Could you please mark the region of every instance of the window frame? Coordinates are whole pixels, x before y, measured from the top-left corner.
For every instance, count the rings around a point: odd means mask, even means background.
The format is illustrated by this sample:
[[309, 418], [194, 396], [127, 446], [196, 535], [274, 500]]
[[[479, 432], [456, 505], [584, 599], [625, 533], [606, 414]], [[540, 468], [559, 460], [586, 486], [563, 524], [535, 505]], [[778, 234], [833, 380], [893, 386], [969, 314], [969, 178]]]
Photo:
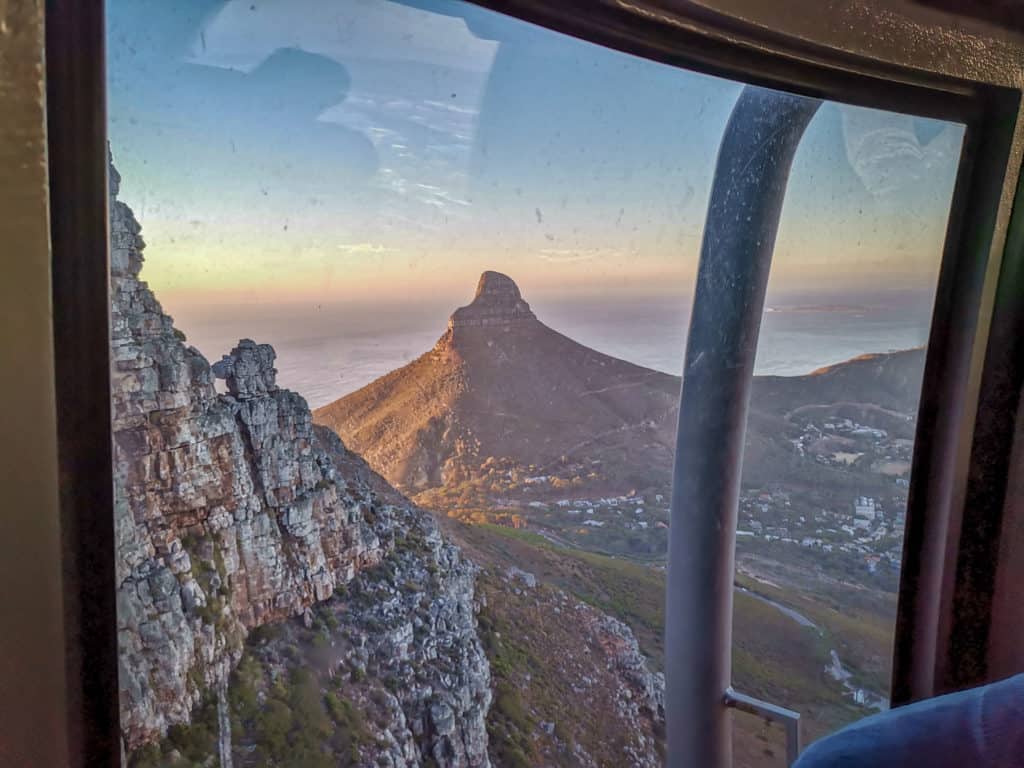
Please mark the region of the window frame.
[[[999, 538], [1006, 499], [1005, 471], [1015, 435], [997, 427], [1008, 406], [1016, 410], [1024, 372], [996, 343], [1024, 325], [1024, 308], [1010, 281], [1024, 269], [1024, 251], [1007, 247], [1007, 233], [1024, 229], [1024, 192], [1015, 186], [1024, 139], [1021, 123], [1021, 90], [965, 71], [925, 71], [796, 39], [683, 0], [560, 0], [475, 0], [475, 4], [631, 54], [696, 71], [809, 96], [963, 122], [966, 130], [942, 259], [926, 361], [909, 496], [894, 657], [893, 702], [899, 704], [986, 679], [985, 646], [978, 646], [969, 670], [956, 663], [957, 638], [986, 637], [992, 609], [968, 610], [963, 602], [973, 587], [995, 582], [997, 564], [987, 535]], [[63, 560], [68, 742], [75, 765], [120, 765], [117, 667], [109, 353], [109, 276], [104, 14], [103, 0], [46, 0], [46, 81], [57, 431]]]

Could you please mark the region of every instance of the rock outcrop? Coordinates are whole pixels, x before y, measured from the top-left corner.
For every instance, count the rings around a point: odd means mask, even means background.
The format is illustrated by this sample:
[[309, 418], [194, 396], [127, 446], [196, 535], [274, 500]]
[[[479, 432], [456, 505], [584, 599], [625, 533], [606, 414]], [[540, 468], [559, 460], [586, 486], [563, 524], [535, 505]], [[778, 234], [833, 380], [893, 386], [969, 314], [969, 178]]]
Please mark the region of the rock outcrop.
[[277, 371], [273, 365], [277, 355], [270, 344], [257, 344], [249, 339], [243, 339], [231, 352], [211, 367], [214, 377], [225, 380], [229, 392], [240, 399], [247, 399], [277, 391], [276, 380]]
[[[223, 690], [253, 628], [310, 612], [310, 607], [328, 600], [359, 574], [394, 557], [411, 569], [431, 570], [439, 575], [423, 593], [425, 615], [414, 618], [393, 601], [345, 615], [343, 625], [363, 637], [359, 653], [400, 646], [392, 635], [379, 636], [359, 619], [371, 611], [384, 612], [411, 641], [388, 659], [418, 672], [420, 683], [404, 687], [395, 717], [381, 727], [400, 748], [391, 765], [418, 765], [427, 754], [440, 766], [487, 766], [483, 715], [489, 703], [488, 670], [475, 630], [472, 568], [433, 531], [416, 551], [403, 551], [402, 528], [431, 529], [432, 523], [408, 503], [403, 510], [381, 502], [366, 483], [341, 473], [330, 457], [345, 447], [326, 444], [314, 433], [310, 411], [303, 397], [276, 386], [273, 348], [245, 340], [214, 366], [184, 340], [140, 276], [144, 243], [132, 210], [116, 198], [120, 176], [111, 168], [112, 373], [121, 707], [124, 746], [130, 752], [163, 736], [171, 725], [188, 723], [194, 706], [214, 692]], [[214, 376], [224, 378], [229, 393], [217, 394]], [[420, 628], [419, 643], [413, 647], [409, 621]]]
[[455, 310], [449, 320], [449, 329], [469, 327], [505, 327], [524, 321], [536, 321], [536, 317], [529, 305], [522, 297], [516, 284], [509, 276], [493, 271], [485, 271], [480, 277], [473, 301], [468, 305]]
[[361, 572], [349, 589], [354, 598], [334, 604], [340, 629], [338, 645], [346, 650], [345, 661], [352, 670], [373, 670], [373, 679], [384, 680], [393, 697], [393, 725], [384, 737], [384, 760], [376, 758], [375, 765], [418, 765], [420, 752], [438, 765], [481, 766], [489, 764], [486, 719], [491, 700], [489, 664], [476, 634], [474, 603], [475, 566], [463, 559], [457, 548], [444, 542], [429, 516], [414, 515], [408, 509], [394, 508], [379, 521], [390, 529], [381, 536], [400, 536], [406, 545], [393, 547], [381, 567]]

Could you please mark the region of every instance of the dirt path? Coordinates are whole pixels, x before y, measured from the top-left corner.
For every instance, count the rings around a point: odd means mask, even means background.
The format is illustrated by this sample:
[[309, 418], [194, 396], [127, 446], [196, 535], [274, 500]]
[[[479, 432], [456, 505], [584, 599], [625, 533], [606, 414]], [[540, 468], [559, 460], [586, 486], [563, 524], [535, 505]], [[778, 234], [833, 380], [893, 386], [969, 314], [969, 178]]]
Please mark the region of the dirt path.
[[789, 423], [792, 417], [806, 411], [839, 407], [855, 407], [884, 414], [891, 417], [909, 421], [913, 418], [911, 415], [882, 407], [875, 404], [849, 401], [840, 401], [840, 402], [817, 404], [808, 404], [802, 405], [784, 414], [783, 418]]

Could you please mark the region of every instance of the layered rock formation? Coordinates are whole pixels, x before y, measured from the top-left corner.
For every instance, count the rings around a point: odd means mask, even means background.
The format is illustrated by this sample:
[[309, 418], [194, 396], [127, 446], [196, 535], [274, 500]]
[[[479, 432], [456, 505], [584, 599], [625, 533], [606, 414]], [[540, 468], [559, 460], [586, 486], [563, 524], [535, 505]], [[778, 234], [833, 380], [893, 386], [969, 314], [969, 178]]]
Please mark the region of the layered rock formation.
[[[115, 467], [118, 606], [122, 730], [128, 752], [165, 734], [170, 725], [188, 723], [195, 704], [218, 691], [223, 714], [226, 685], [250, 629], [305, 613], [386, 557], [395, 557], [409, 573], [429, 570], [438, 575], [423, 591], [428, 618], [419, 617], [427, 658], [406, 646], [405, 664], [417, 670], [419, 684], [403, 691], [395, 717], [381, 728], [398, 746], [390, 765], [418, 765], [426, 755], [442, 766], [487, 765], [484, 717], [489, 701], [487, 666], [474, 631], [472, 569], [437, 535], [423, 512], [382, 503], [364, 481], [343, 475], [330, 456], [345, 450], [340, 444], [326, 446], [314, 433], [310, 411], [302, 397], [276, 386], [273, 349], [246, 339], [213, 367], [184, 338], [139, 277], [144, 243], [132, 210], [116, 199], [120, 177], [111, 167], [112, 388]], [[346, 617], [346, 626], [365, 635], [360, 652], [386, 647], [395, 650], [394, 640], [358, 627], [363, 612]], [[425, 531], [420, 547], [407, 553], [397, 532], [405, 528]], [[214, 376], [224, 378], [229, 394], [217, 394]], [[231, 761], [230, 740], [221, 750], [222, 767]], [[395, 607], [392, 618], [414, 621]]]
[[449, 329], [469, 327], [507, 327], [519, 322], [537, 319], [527, 302], [523, 300], [518, 287], [514, 281], [506, 275], [492, 271], [484, 271], [479, 280], [474, 299], [469, 305], [459, 308], [451, 315], [448, 325]]
[[340, 472], [369, 492], [375, 510], [369, 515], [373, 529], [387, 555], [378, 566], [360, 572], [344, 592], [325, 606], [338, 620], [339, 629], [331, 633], [332, 645], [341, 650], [337, 670], [348, 666], [359, 677], [368, 677], [362, 699], [384, 699], [390, 708], [391, 725], [378, 741], [379, 753], [366, 763], [382, 766], [414, 766], [430, 758], [439, 766], [485, 766], [489, 765], [486, 717], [492, 700], [490, 668], [476, 629], [476, 580], [478, 569], [452, 544], [444, 540], [433, 518], [400, 495], [357, 454], [349, 452], [335, 434], [317, 427], [317, 436]]

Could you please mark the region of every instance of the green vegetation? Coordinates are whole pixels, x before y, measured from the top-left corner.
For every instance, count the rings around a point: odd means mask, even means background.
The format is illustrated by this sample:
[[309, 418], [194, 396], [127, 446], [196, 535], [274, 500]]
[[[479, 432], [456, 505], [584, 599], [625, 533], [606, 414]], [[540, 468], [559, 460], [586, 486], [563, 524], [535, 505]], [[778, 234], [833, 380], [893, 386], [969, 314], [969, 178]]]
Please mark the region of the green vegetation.
[[[233, 677], [229, 693], [234, 724], [239, 731], [236, 741], [253, 744], [258, 764], [272, 764], [281, 768], [324, 768], [359, 764], [359, 746], [368, 743], [369, 736], [358, 710], [347, 700], [335, 693], [322, 691], [318, 679], [304, 667], [293, 668], [286, 676], [279, 673], [275, 680], [253, 655], [246, 655]], [[259, 691], [263, 692], [265, 700], [259, 705]]]
[[160, 768], [163, 762], [162, 753], [160, 745], [151, 743], [145, 745], [136, 751], [132, 756], [129, 762], [130, 768]]
[[491, 750], [499, 765], [511, 768], [528, 768], [532, 765], [533, 749], [531, 737], [537, 724], [527, 715], [518, 682], [534, 665], [527, 651], [512, 639], [515, 635], [501, 621], [494, 611], [484, 609], [479, 616], [478, 632], [490, 663], [495, 690], [494, 697], [488, 719], [488, 732]]
[[332, 693], [327, 693], [324, 698], [326, 706], [332, 720], [336, 725], [342, 738], [346, 740], [349, 761], [354, 764], [359, 762], [359, 746], [370, 742], [371, 736], [366, 726], [361, 713], [351, 701]]
[[[619, 765], [624, 749], [637, 743], [637, 732], [659, 739], [664, 735], [642, 713], [637, 720], [622, 720], [615, 672], [609, 665], [609, 637], [595, 620], [596, 614], [562, 591], [543, 584], [523, 590], [503, 576], [488, 573], [481, 576], [477, 586], [486, 603], [478, 618], [478, 632], [491, 665], [494, 695], [488, 717], [490, 748], [496, 766], [575, 765], [577, 748], [598, 765]], [[586, 717], [580, 717], [571, 704], [583, 695], [587, 699]]]
[[573, 558], [589, 566], [589, 579], [583, 583], [590, 589], [583, 589], [579, 595], [581, 599], [618, 618], [635, 628], [646, 638], [647, 654], [660, 662], [664, 627], [664, 577], [662, 572], [629, 561], [581, 551], [571, 553]]
[[277, 639], [281, 634], [282, 628], [279, 623], [269, 623], [258, 626], [249, 633], [248, 640], [248, 644], [257, 646]]
[[314, 626], [320, 633], [328, 633], [337, 629], [339, 625], [337, 617], [329, 604], [318, 604], [313, 608]]
[[145, 745], [132, 754], [128, 764], [133, 768], [215, 768], [219, 767], [217, 739], [219, 731], [215, 701], [211, 695], [192, 711], [192, 722], [187, 725], [180, 724], [171, 727], [166, 737], [159, 744], [153, 743]]
[[[230, 622], [226, 621], [225, 610], [230, 594], [227, 571], [222, 552], [216, 541], [210, 538], [204, 538], [193, 532], [186, 535], [182, 541], [183, 548], [189, 555], [192, 565], [192, 572], [206, 597], [206, 604], [195, 607], [195, 612], [204, 623], [215, 627], [225, 636], [232, 635]], [[228, 640], [241, 645], [241, 637], [228, 637]]]
[[459, 537], [471, 541], [474, 549], [485, 548], [484, 562], [498, 558], [502, 562], [533, 572], [542, 581], [561, 588], [587, 603], [628, 623], [636, 634], [642, 650], [660, 669], [663, 650], [663, 625], [664, 582], [663, 573], [631, 561], [574, 549], [559, 547], [533, 532], [486, 524], [477, 526], [460, 526]]
[[[645, 508], [647, 528], [627, 528], [622, 525], [624, 507], [615, 511], [595, 503], [596, 515], [588, 516], [588, 520], [606, 523], [598, 527], [581, 525], [584, 521], [578, 516], [569, 516], [564, 509], [550, 505], [545, 509], [508, 509], [497, 507], [472, 506], [468, 507], [442, 507], [450, 518], [472, 525], [496, 525], [514, 529], [543, 528], [552, 532], [568, 546], [611, 556], [624, 558], [646, 564], [662, 561], [667, 553], [667, 529], [658, 527], [656, 523], [667, 521], [667, 510], [653, 504]], [[415, 497], [421, 502], [429, 505], [432, 491], [427, 491]], [[636, 507], [627, 507], [631, 512]]]
[[[802, 613], [822, 630], [802, 626], [773, 606], [739, 591], [735, 596], [733, 665], [735, 685], [743, 692], [799, 710], [803, 716], [807, 735], [811, 740], [865, 714], [825, 672], [831, 648], [836, 650], [855, 677], [874, 690], [885, 690], [891, 630], [887, 617], [888, 607], [866, 596], [849, 598], [849, 590], [810, 595], [772, 588], [740, 575], [737, 583]], [[541, 582], [557, 586], [630, 625], [655, 668], [661, 667], [663, 626], [664, 572], [627, 560], [558, 546], [533, 532], [494, 525], [456, 525], [455, 535], [479, 561], [500, 568], [514, 565], [534, 573]], [[489, 621], [483, 615], [479, 623], [496, 680], [500, 680], [506, 665], [521, 669], [511, 642], [522, 634], [523, 627], [513, 627], [501, 632], [501, 645], [496, 649], [485, 639]], [[751, 721], [745, 748], [766, 750], [763, 723]], [[517, 711], [508, 699], [511, 716]], [[529, 697], [538, 695], [531, 687]], [[532, 708], [536, 701], [525, 700]]]
[[[809, 645], [800, 626], [774, 608], [741, 593], [735, 597], [735, 638], [740, 660], [737, 667], [751, 672], [751, 680], [785, 676], [801, 694], [787, 699], [792, 702], [811, 701], [816, 694], [834, 702], [827, 689], [836, 685], [823, 679], [823, 668], [829, 660], [828, 650], [835, 649], [858, 680], [873, 690], [886, 690], [890, 672], [893, 598], [878, 598], [848, 590], [838, 592], [823, 587], [820, 595], [773, 588], [738, 574], [736, 583], [784, 605], [791, 605], [823, 629], [825, 635]], [[661, 571], [626, 560], [557, 546], [535, 533], [490, 524], [461, 529], [459, 534], [486, 545], [491, 557], [497, 554], [576, 595], [580, 599], [628, 623], [636, 634], [642, 650], [660, 666], [663, 630], [664, 576]], [[766, 663], [764, 650], [753, 653], [750, 666], [742, 661], [745, 648], [753, 648], [755, 642], [771, 641], [787, 652], [802, 646], [805, 658], [814, 662], [795, 675], [787, 653], [780, 653], [774, 663]], [[768, 672], [752, 674], [757, 666], [768, 668]], [[749, 690], [767, 693], [769, 689], [753, 686]]]
[[861, 716], [865, 713], [843, 696], [842, 689], [824, 673], [832, 643], [827, 632], [823, 635], [813, 628], [800, 626], [773, 606], [744, 593], [736, 593], [734, 597], [734, 636], [732, 658], [734, 684], [738, 690], [798, 710], [803, 718], [806, 738], [813, 740]]
[[[895, 610], [895, 595], [876, 596], [847, 590], [837, 593], [836, 588], [823, 585], [819, 594], [811, 594], [778, 588], [738, 574], [736, 583], [763, 596], [794, 608], [823, 629], [822, 643], [830, 646], [824, 650], [835, 649], [857, 682], [872, 690], [883, 691], [888, 689], [891, 672], [891, 659]], [[737, 608], [737, 623], [742, 616]]]
[[174, 725], [168, 731], [167, 742], [176, 749], [188, 760], [202, 764], [212, 755], [216, 755], [218, 751], [217, 744], [219, 729], [217, 718], [216, 703], [212, 696], [208, 696], [199, 707], [193, 710], [192, 721], [189, 725]]

